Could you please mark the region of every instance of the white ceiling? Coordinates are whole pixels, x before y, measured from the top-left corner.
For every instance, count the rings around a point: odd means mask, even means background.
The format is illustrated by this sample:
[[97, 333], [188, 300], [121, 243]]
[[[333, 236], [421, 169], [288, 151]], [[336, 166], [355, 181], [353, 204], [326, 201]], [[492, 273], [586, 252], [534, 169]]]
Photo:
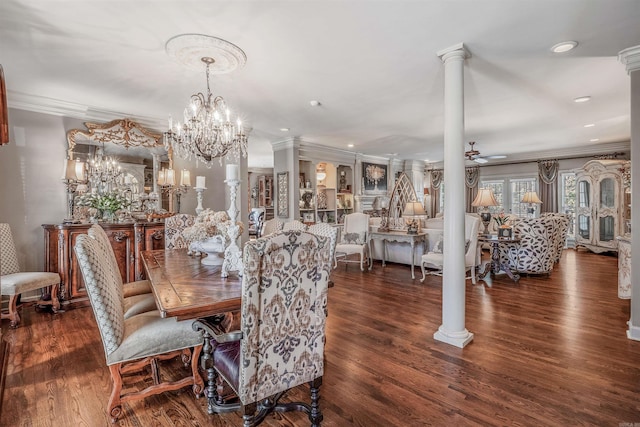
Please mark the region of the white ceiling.
[[[482, 155], [508, 154], [512, 159], [543, 151], [548, 153], [596, 149], [599, 144], [629, 142], [629, 77], [616, 55], [622, 50], [640, 44], [640, 0], [577, 0], [285, 1], [211, 1], [1, 0], [0, 5], [0, 63], [4, 68], [10, 107], [63, 114], [84, 119], [105, 121], [122, 116], [137, 118], [163, 132], [168, 114], [179, 117], [191, 94], [205, 89], [204, 71], [197, 73], [175, 63], [165, 52], [165, 41], [181, 33], [199, 33], [223, 38], [241, 47], [248, 57], [245, 67], [231, 74], [212, 77], [213, 93], [222, 95], [253, 129], [250, 138], [250, 167], [272, 166], [271, 142], [291, 138], [376, 156], [442, 161], [443, 155], [443, 64], [435, 53], [463, 41], [472, 56], [465, 68], [465, 139], [474, 141]], [[576, 49], [564, 54], [552, 54], [549, 47], [566, 39], [580, 42]], [[588, 94], [592, 101], [578, 105], [572, 99]], [[310, 100], [320, 100], [321, 106], [311, 107]]]

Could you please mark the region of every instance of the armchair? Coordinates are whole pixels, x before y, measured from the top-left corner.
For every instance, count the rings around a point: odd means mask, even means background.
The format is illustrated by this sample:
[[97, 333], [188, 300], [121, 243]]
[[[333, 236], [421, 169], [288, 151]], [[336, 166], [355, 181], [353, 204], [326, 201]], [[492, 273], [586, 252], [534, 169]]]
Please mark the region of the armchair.
[[[341, 241], [337, 244], [335, 249], [336, 257], [340, 254], [340, 262], [360, 262], [361, 271], [364, 271], [364, 262], [367, 261], [369, 268], [372, 264], [372, 259], [369, 252], [368, 236], [369, 230], [369, 215], [356, 212], [344, 216], [344, 228], [341, 237]], [[358, 261], [348, 259], [348, 256], [354, 254], [360, 255]], [[337, 259], [334, 264], [337, 266]]]
[[58, 298], [58, 292], [61, 279], [59, 273], [45, 272], [21, 272], [18, 261], [16, 249], [9, 224], [4, 223], [0, 223], [0, 281], [1, 295], [9, 297], [8, 312], [1, 312], [0, 319], [11, 319], [10, 325], [14, 328], [18, 326], [20, 322], [20, 317], [18, 311], [18, 300], [21, 294], [27, 292], [36, 290], [51, 286], [50, 296], [50, 300], [45, 300], [41, 297], [37, 305], [51, 305], [54, 313], [61, 307]]
[[524, 218], [517, 222], [514, 228], [514, 235], [520, 239], [520, 243], [506, 246], [500, 255], [503, 262], [506, 255], [511, 270], [521, 273], [532, 274], [550, 274], [553, 268], [556, 254], [556, 250], [553, 244], [552, 237], [554, 230], [554, 219], [550, 217], [542, 217], [540, 218]]
[[188, 243], [184, 238], [182, 234], [185, 228], [195, 225], [195, 216], [190, 214], [177, 214], [165, 219], [165, 249], [173, 249], [188, 248]]
[[260, 234], [262, 226], [264, 220], [265, 212], [264, 208], [254, 208], [249, 212], [248, 223], [249, 223], [248, 228], [248, 233], [250, 237], [258, 237]]
[[[176, 390], [192, 384], [194, 393], [198, 395], [202, 392], [204, 384], [198, 372], [198, 360], [202, 347], [202, 334], [192, 330], [190, 321], [178, 321], [174, 318], [161, 318], [158, 311], [143, 313], [124, 319], [123, 293], [118, 285], [119, 272], [114, 270], [110, 262], [106, 260], [108, 256], [97, 241], [87, 235], [79, 235], [74, 247], [101, 337], [105, 354], [106, 362], [111, 374], [112, 388], [107, 409], [113, 423], [122, 415], [122, 403], [143, 398], [167, 391]], [[174, 358], [179, 356], [185, 365], [191, 363], [191, 375], [175, 381], [161, 381], [158, 362]], [[124, 376], [133, 372], [146, 371], [149, 366], [152, 379], [147, 387], [138, 391], [127, 386], [123, 391]]]
[[259, 237], [267, 236], [282, 230], [284, 225], [282, 221], [276, 218], [271, 219], [264, 222]]
[[[466, 278], [471, 278], [472, 284], [476, 284], [476, 268], [480, 263], [480, 253], [478, 250], [478, 237], [481, 220], [479, 216], [466, 214], [465, 219], [465, 269], [470, 272], [470, 276]], [[433, 250], [422, 256], [421, 261], [421, 267], [423, 276], [421, 282], [425, 280], [427, 272], [424, 268], [429, 268], [437, 270], [433, 274], [441, 274], [444, 261], [444, 257], [442, 245], [436, 244]]]
[[[331, 266], [329, 239], [303, 231], [288, 231], [247, 242], [244, 248], [244, 270], [242, 287], [241, 326], [239, 331], [222, 334], [216, 323], [207, 318], [194, 322], [194, 329], [205, 331], [203, 362], [208, 371], [207, 395], [209, 402], [208, 409], [210, 413], [238, 410], [242, 412], [245, 426], [255, 426], [262, 422], [269, 412], [298, 410], [307, 413], [313, 426], [319, 426], [322, 418], [319, 402], [319, 390], [322, 380], [324, 364], [324, 349], [328, 278]], [[310, 384], [311, 402], [280, 403], [279, 399], [289, 390], [304, 383]], [[222, 403], [218, 397], [214, 384], [218, 374], [232, 388], [241, 402], [234, 404]]]

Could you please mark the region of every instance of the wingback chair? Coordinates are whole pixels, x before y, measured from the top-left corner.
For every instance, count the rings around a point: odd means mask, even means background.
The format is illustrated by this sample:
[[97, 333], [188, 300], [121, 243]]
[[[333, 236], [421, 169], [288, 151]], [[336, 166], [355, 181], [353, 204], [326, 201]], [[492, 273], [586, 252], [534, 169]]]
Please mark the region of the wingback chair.
[[188, 248], [188, 243], [184, 238], [182, 234], [185, 228], [195, 225], [195, 216], [190, 214], [177, 214], [165, 219], [165, 249], [175, 249]]
[[263, 224], [262, 229], [260, 233], [260, 237], [267, 236], [273, 234], [282, 230], [284, 225], [284, 222], [276, 218], [269, 219], [271, 220], [266, 220]]
[[[369, 215], [357, 212], [344, 216], [344, 228], [341, 237], [341, 241], [337, 244], [335, 249], [336, 257], [340, 254], [339, 262], [359, 262], [361, 270], [364, 271], [364, 262], [367, 261], [368, 265], [372, 266], [372, 259], [369, 250], [368, 238], [369, 228]], [[349, 260], [348, 256], [354, 254], [360, 255], [358, 261]]]
[[[476, 269], [479, 265], [481, 255], [478, 249], [478, 237], [481, 220], [479, 216], [471, 214], [465, 214], [465, 267], [466, 271], [470, 271], [470, 276], [466, 278], [471, 278], [473, 284], [476, 284]], [[425, 268], [436, 269], [435, 274], [441, 274], [443, 266], [444, 258], [443, 250], [444, 242], [441, 244], [436, 243], [434, 249], [421, 257], [421, 261], [422, 277], [421, 282], [425, 280], [426, 272]]]
[[525, 218], [518, 221], [514, 227], [514, 235], [520, 239], [519, 243], [508, 245], [501, 247], [501, 261], [507, 261], [511, 270], [521, 273], [532, 274], [550, 274], [553, 268], [556, 252], [552, 239], [554, 231], [554, 219], [550, 217], [542, 217], [540, 218]]
[[[259, 424], [270, 411], [301, 410], [308, 414], [313, 426], [319, 426], [322, 418], [319, 402], [319, 391], [324, 369], [324, 350], [328, 279], [331, 266], [329, 238], [302, 231], [286, 231], [247, 242], [244, 248], [244, 272], [243, 276], [240, 330], [221, 335], [217, 327], [205, 320], [196, 321], [193, 328], [205, 331], [205, 357], [211, 350], [212, 362], [208, 367], [209, 385], [207, 389], [210, 413], [237, 410], [242, 411], [245, 427]], [[308, 382], [311, 390], [311, 403], [280, 403], [279, 399], [287, 390]], [[213, 383], [218, 374], [236, 393], [240, 400], [239, 404], [225, 404], [218, 401]]]
[[284, 231], [299, 230], [307, 230], [308, 226], [302, 222], [298, 220], [292, 220], [284, 223], [283, 226], [282, 230]]
[[[142, 313], [125, 319], [122, 292], [118, 285], [120, 273], [107, 261], [108, 255], [96, 240], [87, 235], [79, 235], [74, 247], [102, 341], [107, 365], [111, 373], [112, 387], [107, 409], [114, 423], [122, 414], [122, 404], [134, 400], [142, 399], [152, 395], [192, 385], [194, 393], [201, 394], [204, 384], [198, 372], [198, 361], [203, 342], [202, 333], [191, 330], [192, 321], [178, 321], [174, 318], [162, 318], [158, 311]], [[190, 362], [192, 374], [178, 380], [161, 382], [158, 362], [178, 357], [179, 355], [186, 366]], [[123, 375], [144, 370], [149, 366], [152, 378], [151, 384], [140, 390], [132, 390], [130, 386], [123, 390]]]
[[4, 223], [0, 223], [0, 281], [1, 295], [9, 297], [8, 312], [2, 312], [0, 319], [10, 319], [10, 325], [14, 328], [18, 326], [20, 322], [20, 317], [18, 311], [18, 299], [21, 294], [27, 292], [41, 289], [47, 287], [51, 286], [50, 300], [39, 299], [37, 305], [51, 305], [55, 313], [60, 307], [58, 296], [59, 287], [61, 279], [58, 273], [46, 272], [21, 272], [18, 261], [16, 249], [9, 224]]
[[[121, 276], [117, 275], [114, 279], [122, 289], [123, 302], [124, 308], [124, 318], [126, 319], [137, 314], [157, 310], [157, 306], [148, 280], [144, 280], [123, 284]], [[105, 255], [105, 262], [110, 263], [109, 268], [114, 271], [118, 271], [118, 264], [107, 234], [99, 224], [93, 224], [88, 231], [88, 235], [95, 240]]]
[[570, 223], [569, 215], [560, 213], [542, 213], [539, 217], [551, 217], [554, 221], [554, 232], [553, 236], [554, 256], [554, 262], [558, 262], [562, 255], [566, 242], [567, 235]]

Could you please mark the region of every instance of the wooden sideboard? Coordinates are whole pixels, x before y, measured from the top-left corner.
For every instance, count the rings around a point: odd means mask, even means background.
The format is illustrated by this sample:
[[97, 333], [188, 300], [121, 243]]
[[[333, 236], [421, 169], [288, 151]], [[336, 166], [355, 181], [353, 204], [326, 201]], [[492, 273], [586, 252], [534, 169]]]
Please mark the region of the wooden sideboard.
[[[144, 279], [144, 269], [141, 257], [141, 252], [147, 250], [164, 249], [164, 222], [126, 222], [124, 223], [101, 223], [112, 245], [124, 283]], [[83, 278], [73, 248], [78, 235], [86, 234], [92, 224], [43, 224], [44, 233], [45, 269], [50, 272], [56, 272], [60, 274], [62, 279], [61, 299], [69, 301], [87, 297]]]

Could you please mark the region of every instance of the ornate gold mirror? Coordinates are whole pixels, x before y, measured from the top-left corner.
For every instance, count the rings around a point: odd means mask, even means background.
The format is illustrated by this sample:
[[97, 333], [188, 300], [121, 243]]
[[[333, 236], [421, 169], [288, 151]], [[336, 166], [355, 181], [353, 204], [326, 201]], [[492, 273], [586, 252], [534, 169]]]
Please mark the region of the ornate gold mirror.
[[[157, 182], [159, 168], [172, 164], [171, 153], [164, 148], [162, 141], [162, 134], [148, 129], [130, 119], [117, 119], [103, 124], [85, 122], [86, 129], [73, 129], [67, 132], [68, 156], [66, 177], [68, 181], [74, 181], [76, 195], [93, 194], [119, 194], [128, 199], [132, 211], [142, 211], [155, 210], [159, 208], [168, 209], [168, 198], [162, 198]], [[76, 173], [69, 172], [70, 168]]]

